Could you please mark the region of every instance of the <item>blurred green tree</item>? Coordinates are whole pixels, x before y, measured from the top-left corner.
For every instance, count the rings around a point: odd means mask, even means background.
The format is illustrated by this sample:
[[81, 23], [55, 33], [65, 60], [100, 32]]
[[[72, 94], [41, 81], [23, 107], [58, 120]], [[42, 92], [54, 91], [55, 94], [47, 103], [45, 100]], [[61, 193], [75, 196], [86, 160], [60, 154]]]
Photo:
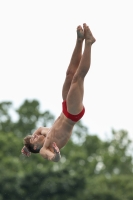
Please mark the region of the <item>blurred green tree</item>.
[[[112, 135], [111, 139], [107, 141], [102, 141], [97, 135], [90, 135], [88, 128], [83, 125], [81, 120], [76, 124], [71, 138], [65, 147], [61, 151], [62, 157], [60, 163], [53, 163], [45, 160], [37, 154], [32, 154], [30, 158], [21, 155], [21, 149], [23, 145], [23, 137], [29, 133], [31, 133], [37, 128], [41, 126], [51, 126], [54, 121], [54, 116], [48, 111], [44, 112], [40, 111], [40, 103], [36, 100], [30, 101], [26, 99], [23, 104], [18, 109], [14, 110], [11, 102], [4, 102], [0, 103], [0, 148], [1, 146], [0, 157], [1, 162], [0, 169], [0, 200], [19, 200], [23, 199], [27, 200], [34, 199], [58, 200], [63, 198], [69, 200], [78, 200], [82, 199], [87, 200], [132, 200], [133, 196], [132, 189], [133, 185], [133, 181], [132, 177], [133, 173], [132, 152], [132, 143], [128, 135], [127, 131], [122, 130], [118, 131], [112, 130]], [[11, 112], [12, 109], [16, 113], [18, 117], [16, 121], [13, 120]]]
[[11, 128], [12, 128], [13, 124], [11, 116], [10, 111], [12, 107], [12, 103], [9, 101], [5, 102], [1, 102], [0, 105], [0, 131], [6, 132], [4, 133], [10, 132]]
[[[40, 126], [49, 126], [53, 123], [54, 119], [54, 117], [49, 111], [45, 111], [45, 112], [40, 111], [40, 105], [38, 101], [36, 100], [25, 100], [21, 106], [18, 109], [14, 110], [13, 108], [13, 104], [10, 102], [4, 102], [0, 103], [0, 131], [2, 131], [6, 133], [9, 132], [13, 132], [17, 137], [22, 138], [28, 134], [32, 134], [34, 130]], [[10, 111], [13, 111], [15, 115], [16, 113], [17, 119], [15, 122], [12, 118]]]

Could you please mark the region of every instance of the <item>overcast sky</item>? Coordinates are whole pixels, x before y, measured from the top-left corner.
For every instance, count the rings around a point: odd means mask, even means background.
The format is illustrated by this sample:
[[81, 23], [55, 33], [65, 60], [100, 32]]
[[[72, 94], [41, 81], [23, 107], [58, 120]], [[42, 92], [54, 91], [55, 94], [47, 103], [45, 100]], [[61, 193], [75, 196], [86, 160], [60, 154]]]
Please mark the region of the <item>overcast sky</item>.
[[133, 58], [132, 54], [133, 44], [133, 21], [132, 0], [82, 0], [78, 0], [74, 1], [70, 0], [65, 1], [59, 0], [35, 0], [11, 0], [0, 1], [0, 101], [12, 101], [15, 108], [18, 108], [25, 99], [37, 99], [41, 104], [43, 110], [49, 109], [57, 118], [61, 111], [62, 101], [61, 92], [66, 70], [68, 66], [75, 43], [76, 39], [76, 27], [85, 22], [89, 25], [91, 30], [97, 41], [92, 48], [92, 61], [90, 70], [85, 79], [85, 89], [84, 104], [87, 111], [81, 121], [89, 128], [90, 133], [97, 133], [100, 137], [104, 138], [106, 134], [108, 135], [112, 127], [116, 130], [123, 129], [127, 130], [133, 139], [133, 97], [132, 93], [133, 81], [133, 76], [132, 72], [133, 66]]

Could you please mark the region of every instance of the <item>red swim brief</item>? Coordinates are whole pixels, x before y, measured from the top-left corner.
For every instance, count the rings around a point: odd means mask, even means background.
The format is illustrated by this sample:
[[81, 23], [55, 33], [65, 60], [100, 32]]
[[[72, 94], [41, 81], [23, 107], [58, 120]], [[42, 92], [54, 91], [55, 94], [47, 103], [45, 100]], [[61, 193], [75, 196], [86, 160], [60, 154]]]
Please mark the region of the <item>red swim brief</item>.
[[65, 116], [75, 122], [79, 121], [83, 116], [85, 112], [85, 108], [83, 106], [83, 109], [80, 113], [76, 115], [70, 114], [67, 110], [67, 106], [66, 101], [63, 101], [62, 104], [62, 110]]

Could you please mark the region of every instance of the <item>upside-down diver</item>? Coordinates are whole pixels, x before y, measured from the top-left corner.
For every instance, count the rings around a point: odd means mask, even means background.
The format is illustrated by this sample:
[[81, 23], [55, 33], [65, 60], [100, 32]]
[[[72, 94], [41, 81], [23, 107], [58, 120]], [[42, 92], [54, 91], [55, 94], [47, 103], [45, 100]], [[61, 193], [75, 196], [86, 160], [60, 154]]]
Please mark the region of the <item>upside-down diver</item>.
[[[89, 70], [91, 61], [91, 50], [92, 44], [96, 41], [86, 23], [84, 23], [83, 28], [79, 25], [77, 28], [77, 36], [76, 43], [66, 74], [65, 80], [63, 85], [62, 94], [63, 101], [62, 106], [62, 111], [58, 118], [55, 121], [51, 128], [44, 127], [40, 127], [31, 135], [29, 135], [24, 138], [24, 146], [21, 151], [21, 152], [27, 156], [30, 156], [31, 152], [34, 153], [39, 153], [44, 158], [51, 161], [58, 162], [61, 157], [60, 153], [60, 149], [66, 145], [71, 136], [73, 128], [77, 121], [79, 121], [83, 116], [85, 112], [85, 108], [83, 104], [84, 88], [84, 80]], [[83, 54], [82, 51], [83, 41], [85, 42]]]

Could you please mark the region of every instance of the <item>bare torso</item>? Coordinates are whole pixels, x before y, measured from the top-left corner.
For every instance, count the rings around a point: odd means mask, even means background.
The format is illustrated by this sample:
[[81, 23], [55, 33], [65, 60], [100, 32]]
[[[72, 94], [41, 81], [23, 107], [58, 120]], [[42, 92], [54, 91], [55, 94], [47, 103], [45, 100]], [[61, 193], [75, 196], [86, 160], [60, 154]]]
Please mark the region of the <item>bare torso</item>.
[[[84, 85], [84, 79], [89, 70], [90, 66], [91, 56], [91, 46], [95, 41], [95, 39], [92, 34], [88, 26], [84, 22], [83, 27], [79, 26], [77, 28], [77, 38], [76, 45], [73, 52], [68, 68], [66, 72], [66, 76], [65, 81], [63, 85], [62, 91], [62, 95], [63, 101], [66, 101], [66, 107], [68, 108], [65, 108], [70, 115], [76, 115], [80, 113], [82, 111], [83, 107]], [[61, 114], [50, 129], [45, 127], [37, 130], [36, 129], [35, 134], [41, 134], [45, 136], [40, 137], [41, 139], [41, 145], [42, 147], [39, 152], [43, 158], [54, 161], [59, 161], [60, 157], [59, 156], [59, 150], [66, 145], [71, 136], [73, 127], [74, 126], [76, 122], [74, 122], [66, 117], [62, 112]], [[83, 54], [82, 53], [82, 47], [83, 41], [85, 38], [85, 42]], [[38, 145], [34, 143], [34, 149]]]
[[75, 123], [76, 122], [74, 122], [67, 118], [65, 116], [62, 112], [61, 114], [57, 119], [51, 128], [47, 129], [43, 131], [42, 132], [42, 133], [46, 138], [44, 142], [44, 146], [47, 150], [48, 149], [53, 152], [52, 142], [53, 143], [54, 141], [57, 145], [59, 149], [60, 149], [65, 146], [69, 139], [70, 139], [72, 132], [73, 127]]

